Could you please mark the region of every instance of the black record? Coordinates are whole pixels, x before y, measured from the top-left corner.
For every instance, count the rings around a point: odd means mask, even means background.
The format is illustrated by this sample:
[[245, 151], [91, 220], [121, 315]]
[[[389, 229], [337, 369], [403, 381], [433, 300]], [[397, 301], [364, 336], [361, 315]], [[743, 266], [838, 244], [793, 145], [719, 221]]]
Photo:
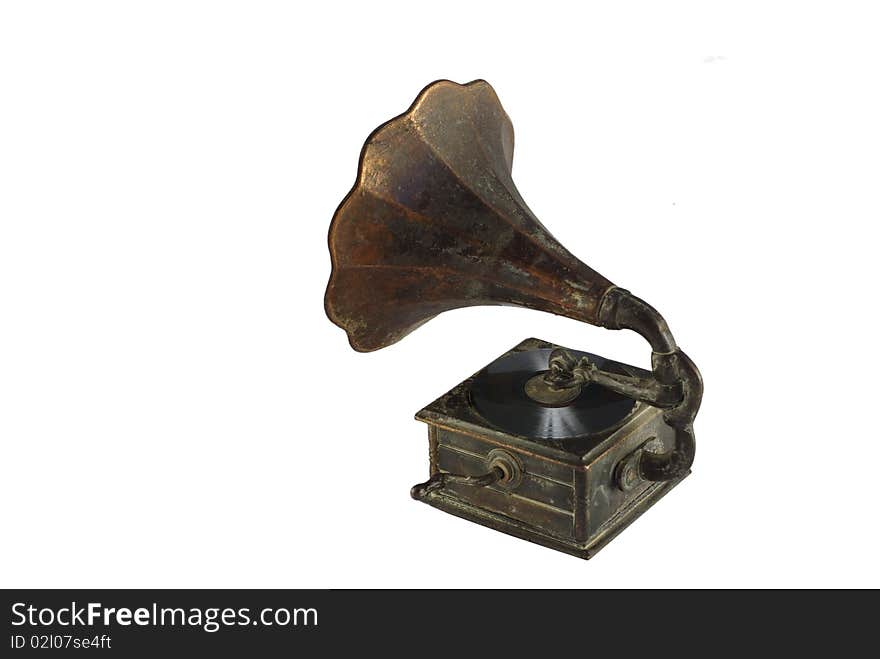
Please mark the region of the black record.
[[[471, 386], [471, 399], [478, 413], [500, 430], [534, 439], [566, 439], [587, 436], [613, 427], [623, 421], [636, 404], [634, 400], [595, 384], [586, 385], [576, 398], [564, 406], [547, 406], [533, 400], [526, 394], [525, 385], [536, 374], [547, 371], [550, 349], [538, 349], [512, 353], [494, 362], [477, 374]], [[627, 374], [617, 363], [589, 353], [568, 351], [577, 356], [586, 356], [603, 370]]]

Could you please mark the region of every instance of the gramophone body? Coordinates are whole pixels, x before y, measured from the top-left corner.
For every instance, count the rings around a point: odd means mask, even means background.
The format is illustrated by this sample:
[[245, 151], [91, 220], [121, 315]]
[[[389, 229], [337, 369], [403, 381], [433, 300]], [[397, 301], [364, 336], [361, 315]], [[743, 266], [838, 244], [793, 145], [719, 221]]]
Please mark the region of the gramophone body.
[[[433, 478], [440, 474], [484, 474], [492, 468], [493, 460], [506, 460], [511, 478], [482, 487], [454, 482], [433, 490], [424, 486], [413, 487], [414, 497], [452, 514], [527, 540], [584, 558], [589, 558], [688, 474], [689, 470], [669, 481], [652, 482], [639, 478], [625, 460], [647, 445], [660, 451], [673, 444], [673, 434], [658, 408], [636, 403], [623, 420], [599, 431], [560, 441], [539, 441], [487, 424], [473, 404], [469, 394], [478, 372], [420, 411], [415, 417], [429, 425], [430, 472]], [[513, 353], [559, 347], [537, 339], [527, 339], [500, 357], [498, 361]], [[644, 376], [649, 373], [619, 363], [619, 367]]]
[[355, 350], [370, 351], [391, 345], [442, 311], [473, 305], [515, 305], [562, 315], [612, 329], [632, 329], [652, 345], [651, 372], [529, 338], [417, 414], [429, 426], [431, 479], [413, 488], [412, 496], [450, 513], [513, 535], [587, 558], [689, 473], [695, 449], [692, 424], [702, 396], [702, 381], [694, 364], [677, 346], [663, 318], [653, 308], [587, 266], [559, 244], [530, 211], [512, 182], [513, 129], [492, 88], [482, 80], [463, 85], [441, 80], [425, 88], [408, 111], [377, 129], [364, 144], [356, 184], [337, 210], [328, 236], [333, 268], [324, 303], [329, 318], [345, 330]]

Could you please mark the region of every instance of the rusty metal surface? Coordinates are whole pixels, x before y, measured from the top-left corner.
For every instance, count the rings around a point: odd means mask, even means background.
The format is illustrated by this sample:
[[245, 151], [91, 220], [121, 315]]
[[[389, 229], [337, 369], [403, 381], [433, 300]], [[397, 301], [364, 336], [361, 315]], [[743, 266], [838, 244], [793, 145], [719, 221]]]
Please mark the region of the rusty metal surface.
[[[417, 420], [462, 433], [491, 438], [505, 445], [517, 446], [530, 453], [558, 463], [574, 465], [583, 464], [584, 456], [588, 455], [618, 428], [619, 424], [601, 431], [566, 439], [542, 439], [538, 441], [533, 437], [515, 434], [493, 426], [481, 415], [473, 404], [471, 393], [473, 383], [484, 369], [477, 372], [426, 406], [415, 415]], [[560, 346], [534, 337], [521, 342], [495, 359], [493, 363], [501, 361], [511, 353], [528, 351], [564, 349]], [[639, 376], [649, 376], [649, 372], [634, 366], [608, 360], [608, 367], [613, 368]], [[638, 404], [626, 418], [630, 419], [645, 411], [646, 406]]]
[[511, 177], [514, 139], [512, 125], [491, 86], [483, 80], [462, 85], [442, 80], [425, 87], [408, 111], [375, 130], [363, 147], [355, 186], [336, 210], [328, 237], [333, 268], [324, 303], [329, 319], [347, 331], [351, 345], [358, 351], [372, 351], [392, 344], [429, 319], [446, 310], [475, 305], [515, 305], [554, 313], [597, 324], [598, 303], [611, 283], [564, 249], [534, 216], [520, 196]]
[[[491, 426], [476, 413], [468, 394], [475, 375], [458, 385], [418, 413], [416, 417], [428, 424], [433, 456], [430, 481], [413, 487], [412, 496], [434, 507], [500, 531], [583, 558], [590, 557], [688, 474], [689, 470], [658, 483], [641, 478], [631, 460], [647, 450], [660, 453], [674, 445], [674, 430], [664, 422], [661, 409], [642, 404], [629, 414], [624, 423], [601, 433], [560, 441], [548, 441], [515, 435]], [[493, 459], [499, 452], [510, 456], [516, 465], [517, 479], [482, 477], [496, 465]], [[527, 339], [494, 361], [501, 361], [514, 352], [560, 347], [537, 339]]]
[[[373, 131], [363, 147], [356, 183], [334, 214], [328, 237], [333, 269], [324, 299], [327, 316], [346, 331], [352, 347], [362, 352], [389, 346], [434, 316], [446, 310], [475, 305], [514, 305], [558, 314], [613, 329], [632, 329], [651, 343], [653, 372], [639, 381], [623, 379], [595, 369], [580, 371], [604, 386], [665, 409], [665, 421], [676, 430], [677, 443], [663, 455], [644, 455], [638, 471], [649, 480], [670, 480], [690, 468], [696, 450], [692, 424], [702, 399], [702, 378], [692, 361], [679, 349], [663, 317], [647, 303], [602, 277], [559, 244], [527, 207], [512, 181], [513, 128], [490, 84], [480, 80], [463, 85], [444, 80], [427, 85], [408, 111]], [[547, 400], [556, 391], [535, 381], [532, 394]]]
[[631, 504], [614, 517], [597, 533], [589, 539], [579, 540], [584, 517], [580, 516], [575, 518], [575, 540], [560, 537], [540, 526], [514, 519], [506, 515], [440, 491], [433, 493], [421, 500], [442, 511], [506, 534], [584, 559], [590, 559], [613, 539], [691, 473], [688, 471], [673, 480], [654, 483], [640, 494]]
[[[558, 349], [542, 376], [529, 377], [525, 393], [532, 401], [557, 407], [568, 405], [582, 386], [592, 383], [638, 402], [625, 420], [605, 432], [561, 440], [519, 436], [504, 432], [480, 416], [469, 397], [467, 380], [416, 415], [430, 425], [430, 480], [412, 490], [415, 497], [457, 515], [586, 558], [689, 473], [695, 452], [693, 425], [703, 394], [702, 377], [693, 362], [678, 346], [663, 317], [649, 304], [601, 276], [560, 245], [527, 207], [512, 181], [513, 128], [493, 89], [482, 79], [463, 85], [443, 80], [428, 85], [406, 112], [374, 130], [362, 149], [356, 182], [335, 213], [328, 236], [333, 271], [325, 295], [325, 310], [330, 320], [346, 331], [352, 348], [363, 352], [387, 347], [442, 311], [477, 305], [514, 305], [553, 313], [611, 329], [628, 329], [639, 333], [652, 347], [652, 372], [621, 365], [624, 370], [578, 358], [568, 349]], [[480, 457], [488, 449], [507, 452], [523, 465], [523, 477], [512, 487], [513, 462], [491, 464]], [[513, 350], [559, 347], [536, 340], [528, 340]]]

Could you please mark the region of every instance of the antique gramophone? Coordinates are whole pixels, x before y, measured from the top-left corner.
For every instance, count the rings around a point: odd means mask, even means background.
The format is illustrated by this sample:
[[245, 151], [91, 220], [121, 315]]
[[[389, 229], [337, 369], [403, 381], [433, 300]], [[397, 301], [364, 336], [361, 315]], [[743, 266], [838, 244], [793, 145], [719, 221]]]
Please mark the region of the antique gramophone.
[[556, 241], [526, 206], [512, 181], [513, 127], [490, 84], [480, 80], [463, 85], [443, 80], [431, 84], [420, 93], [408, 111], [373, 131], [363, 147], [356, 184], [336, 210], [328, 235], [333, 269], [324, 300], [328, 317], [345, 331], [354, 350], [373, 351], [390, 345], [442, 311], [474, 305], [515, 305], [557, 314], [612, 329], [632, 329], [652, 345], [652, 372], [534, 339], [524, 341], [416, 414], [429, 428], [430, 480], [412, 488], [413, 497], [456, 516], [587, 559], [691, 472], [695, 449], [692, 425], [702, 397], [702, 381], [696, 366], [677, 346], [663, 318], [648, 304], [586, 266]]

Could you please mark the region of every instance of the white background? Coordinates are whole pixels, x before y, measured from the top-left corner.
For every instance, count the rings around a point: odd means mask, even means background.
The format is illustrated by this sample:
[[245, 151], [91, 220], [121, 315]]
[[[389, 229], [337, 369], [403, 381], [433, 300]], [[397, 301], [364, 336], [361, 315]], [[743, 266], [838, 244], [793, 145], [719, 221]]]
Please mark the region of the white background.
[[[877, 223], [880, 218], [880, 39], [872, 3], [626, 3], [445, 2], [439, 3], [5, 2], [0, 13], [0, 585], [11, 587], [373, 587], [880, 586], [877, 478]], [[656, 305], [703, 373], [707, 389], [696, 427], [698, 450], [693, 475], [588, 563], [453, 518], [409, 499], [409, 487], [427, 476], [427, 432], [412, 413], [529, 335], [646, 366], [650, 349], [640, 338], [522, 309], [476, 308], [442, 314], [390, 349], [357, 355], [323, 313], [322, 298], [330, 269], [325, 236], [333, 211], [354, 180], [359, 148], [373, 127], [406, 109], [423, 85], [442, 76], [461, 82], [484, 77], [495, 87], [517, 131], [514, 177], [530, 206], [560, 241], [601, 273]]]

